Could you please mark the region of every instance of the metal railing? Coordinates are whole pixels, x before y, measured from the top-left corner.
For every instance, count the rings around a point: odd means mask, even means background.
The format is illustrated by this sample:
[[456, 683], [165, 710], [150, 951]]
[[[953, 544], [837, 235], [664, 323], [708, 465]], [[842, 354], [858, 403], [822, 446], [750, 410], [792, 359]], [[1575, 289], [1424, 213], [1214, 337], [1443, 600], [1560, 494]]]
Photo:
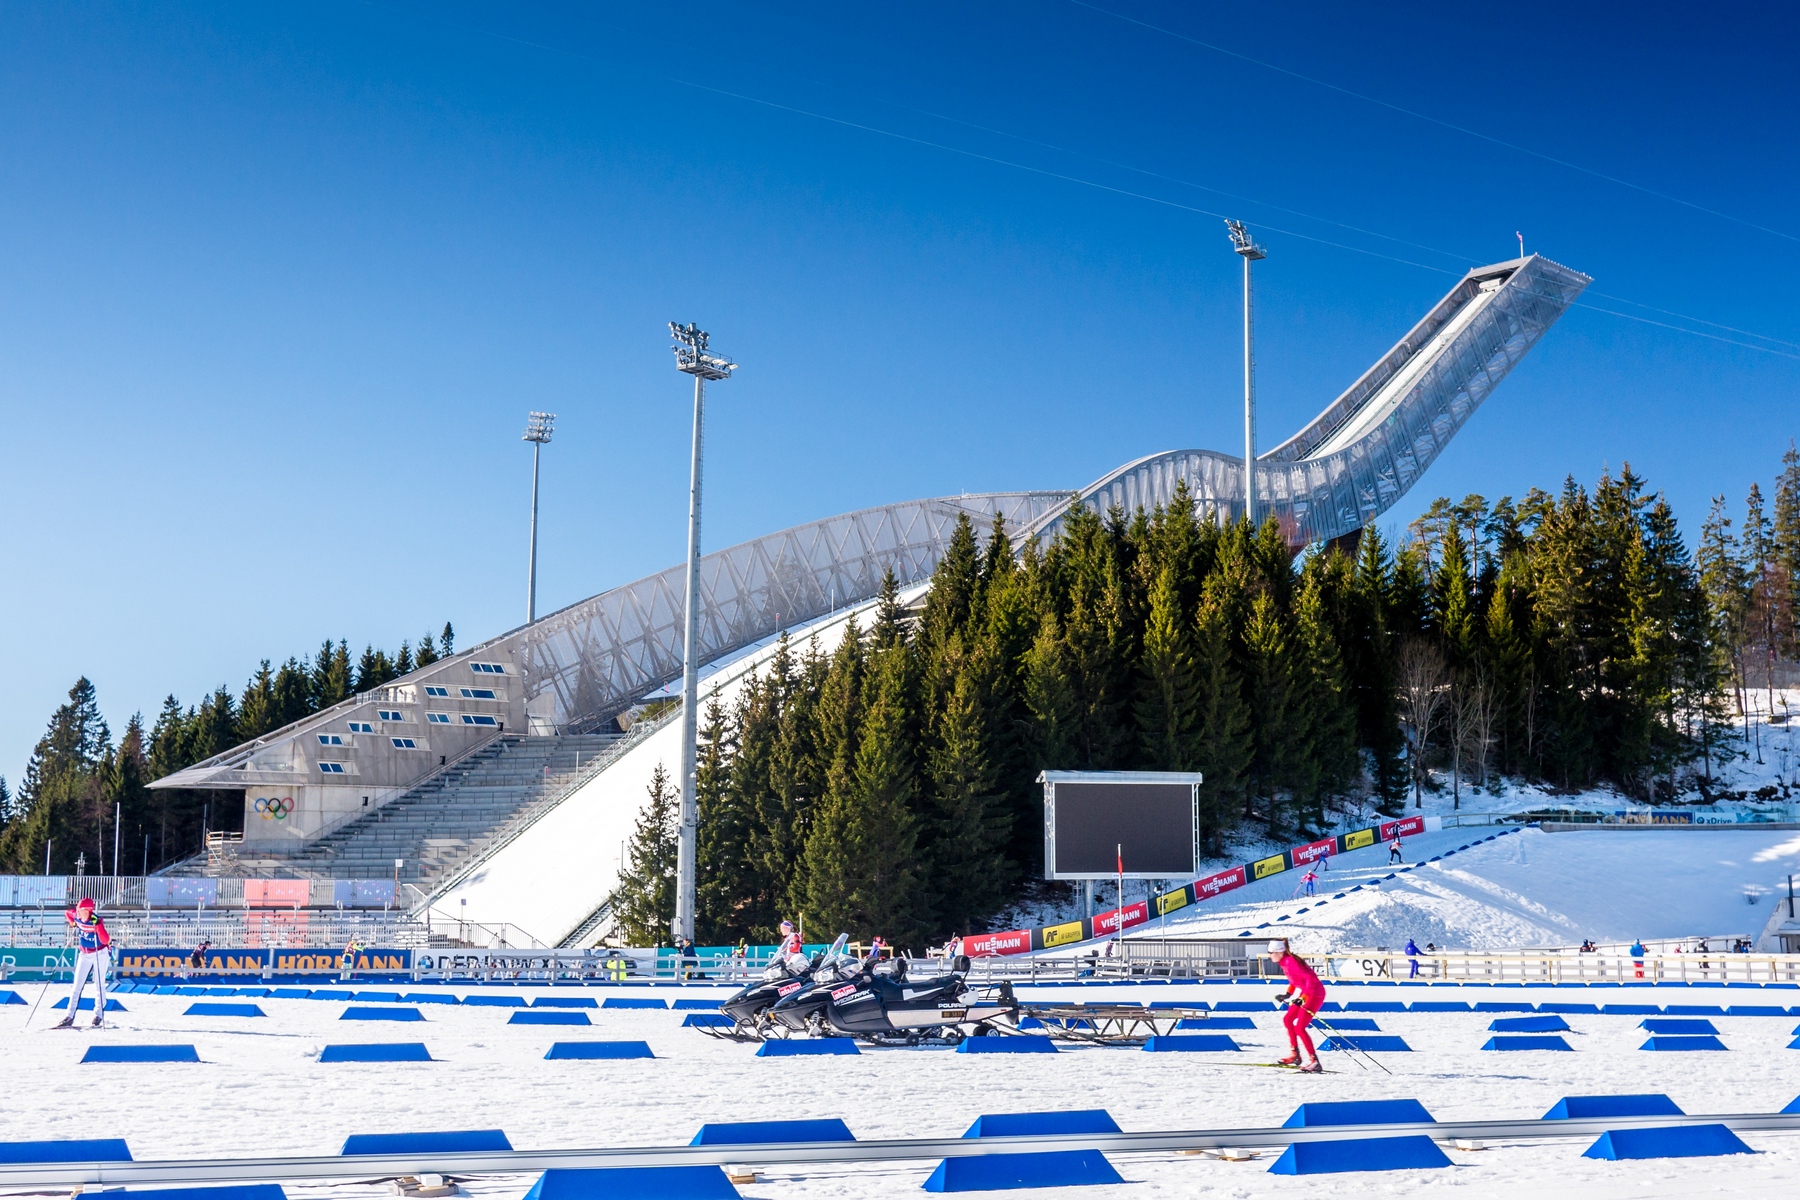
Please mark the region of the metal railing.
[[1715, 951], [1674, 954], [1647, 953], [1643, 958], [1603, 953], [1488, 954], [1474, 953], [1444, 953], [1410, 956], [1381, 951], [1334, 951], [1328, 958], [1328, 978], [1343, 980], [1376, 980], [1481, 983], [1543, 983], [1577, 985], [1592, 983], [1800, 983], [1800, 956]]

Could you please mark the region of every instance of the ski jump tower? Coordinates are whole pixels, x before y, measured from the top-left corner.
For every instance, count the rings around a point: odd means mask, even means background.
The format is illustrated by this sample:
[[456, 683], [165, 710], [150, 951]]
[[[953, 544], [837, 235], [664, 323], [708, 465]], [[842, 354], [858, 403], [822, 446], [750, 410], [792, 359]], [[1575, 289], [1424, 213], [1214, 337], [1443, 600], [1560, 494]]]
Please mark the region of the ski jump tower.
[[[1184, 480], [1202, 519], [1235, 520], [1253, 493], [1257, 520], [1275, 519], [1295, 547], [1355, 532], [1387, 511], [1421, 476], [1476, 409], [1591, 281], [1580, 273], [1535, 255], [1471, 270], [1387, 353], [1296, 435], [1253, 460], [1210, 450], [1171, 450], [1128, 463], [1084, 488], [918, 500], [873, 508], [812, 522], [708, 554], [700, 563], [697, 644], [702, 665], [876, 595], [888, 569], [903, 587], [929, 578], [961, 516], [982, 525], [1001, 515], [1016, 536], [1053, 537], [1075, 506], [1133, 509], [1167, 503]], [[683, 673], [684, 564], [574, 604], [152, 784], [156, 787], [243, 790], [247, 848], [295, 848], [380, 805], [500, 736], [578, 733], [594, 729]], [[280, 822], [249, 819], [250, 806], [273, 795], [292, 803]]]

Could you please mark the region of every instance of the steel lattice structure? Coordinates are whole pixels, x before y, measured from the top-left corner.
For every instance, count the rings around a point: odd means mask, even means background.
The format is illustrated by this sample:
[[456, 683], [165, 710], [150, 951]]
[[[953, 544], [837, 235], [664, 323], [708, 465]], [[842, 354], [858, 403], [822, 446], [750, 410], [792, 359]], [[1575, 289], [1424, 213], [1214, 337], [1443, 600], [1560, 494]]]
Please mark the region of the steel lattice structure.
[[[271, 845], [314, 837], [370, 804], [378, 805], [503, 732], [581, 731], [595, 726], [681, 675], [684, 565], [597, 595], [155, 783], [153, 787], [245, 789], [247, 842]], [[1472, 270], [1393, 348], [1300, 432], [1256, 461], [1257, 510], [1277, 520], [1295, 546], [1349, 534], [1385, 513], [1418, 479], [1501, 380], [1588, 285], [1588, 277], [1535, 255]], [[709, 663], [876, 594], [888, 569], [904, 587], [930, 578], [960, 517], [984, 527], [998, 514], [1014, 532], [1052, 539], [1075, 504], [1129, 511], [1168, 503], [1184, 479], [1201, 516], [1230, 521], [1244, 513], [1244, 460], [1208, 450], [1157, 453], [1126, 465], [1080, 491], [1002, 493], [912, 501], [819, 520], [709, 554], [701, 560], [699, 659]], [[294, 799], [295, 820], [276, 829], [247, 819], [253, 798], [266, 793]]]

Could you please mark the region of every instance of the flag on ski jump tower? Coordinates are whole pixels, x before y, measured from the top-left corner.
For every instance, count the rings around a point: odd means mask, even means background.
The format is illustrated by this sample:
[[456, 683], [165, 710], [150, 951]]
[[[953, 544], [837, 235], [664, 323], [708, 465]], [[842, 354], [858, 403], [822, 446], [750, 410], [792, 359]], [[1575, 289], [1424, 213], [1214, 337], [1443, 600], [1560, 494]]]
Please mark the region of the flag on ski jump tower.
[[1316, 862], [1327, 855], [1341, 853], [1441, 828], [1441, 817], [1415, 816], [1386, 822], [1297, 846], [1281, 853], [1201, 877], [1181, 887], [1096, 916], [1035, 929], [998, 932], [964, 937], [964, 952], [971, 956], [1005, 956], [1069, 945], [1122, 931], [1255, 881]]

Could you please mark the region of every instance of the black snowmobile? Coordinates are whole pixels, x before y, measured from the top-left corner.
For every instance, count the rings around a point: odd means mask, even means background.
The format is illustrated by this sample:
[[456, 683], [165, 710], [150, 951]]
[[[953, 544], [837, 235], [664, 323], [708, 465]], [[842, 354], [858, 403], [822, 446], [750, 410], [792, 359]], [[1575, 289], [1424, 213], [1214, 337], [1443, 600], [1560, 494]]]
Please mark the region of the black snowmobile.
[[835, 953], [840, 953], [845, 939], [841, 937], [833, 946], [803, 962], [791, 957], [771, 964], [759, 978], [720, 1004], [720, 1012], [735, 1022], [731, 1028], [716, 1028], [717, 1035], [740, 1040], [763, 1040], [770, 1036], [787, 1036], [791, 1030], [772, 1021], [770, 1011], [778, 1002], [802, 990], [811, 982], [818, 967]]
[[909, 978], [906, 959], [899, 958], [869, 965], [852, 978], [825, 989], [824, 1019], [835, 1031], [886, 1045], [956, 1044], [972, 1031], [988, 1032], [996, 1020], [1016, 1027], [1020, 1011], [1009, 980], [985, 989], [967, 984], [968, 959], [958, 957], [951, 971], [917, 979]]
[[804, 986], [782, 997], [767, 1013], [773, 1036], [790, 1036], [796, 1032], [827, 1036], [831, 1031], [824, 1015], [832, 991], [845, 986], [862, 972], [863, 962], [845, 949], [847, 935], [840, 934], [829, 949], [820, 956]]

